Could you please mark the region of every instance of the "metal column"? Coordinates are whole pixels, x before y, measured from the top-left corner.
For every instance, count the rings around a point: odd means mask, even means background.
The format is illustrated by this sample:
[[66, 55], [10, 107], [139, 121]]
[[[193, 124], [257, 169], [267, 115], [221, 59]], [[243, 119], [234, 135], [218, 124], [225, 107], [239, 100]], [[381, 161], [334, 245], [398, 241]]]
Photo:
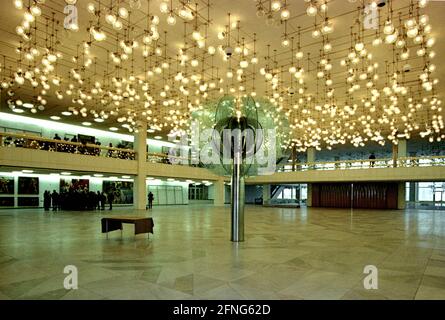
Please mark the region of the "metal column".
[[235, 139], [238, 139], [238, 143], [234, 145], [238, 147], [234, 151], [232, 176], [231, 183], [232, 187], [231, 190], [231, 201], [232, 199], [231, 208], [231, 241], [235, 242], [239, 242], [244, 241], [244, 208], [245, 196], [244, 179], [242, 169], [243, 162], [242, 153], [242, 139], [241, 135], [237, 135]]

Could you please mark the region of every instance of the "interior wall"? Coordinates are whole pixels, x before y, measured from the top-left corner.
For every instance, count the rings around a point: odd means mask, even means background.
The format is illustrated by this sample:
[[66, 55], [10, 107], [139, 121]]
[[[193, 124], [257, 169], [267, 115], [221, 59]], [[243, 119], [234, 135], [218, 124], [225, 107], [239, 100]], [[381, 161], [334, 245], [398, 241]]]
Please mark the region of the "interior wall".
[[[155, 179], [153, 180], [147, 180], [146, 185], [147, 191], [146, 189], [147, 195], [151, 190], [154, 194], [154, 198], [153, 205], [186, 205], [190, 203], [188, 198], [189, 192], [189, 185], [187, 182], [167, 181], [159, 180]], [[180, 192], [182, 193], [182, 198], [177, 196], [177, 192], [173, 193], [171, 190], [175, 188], [180, 188]], [[158, 193], [161, 192], [161, 194]]]
[[[60, 180], [65, 179], [69, 180], [74, 179], [85, 179], [89, 180], [89, 190], [93, 192], [103, 191], [103, 181], [133, 181], [130, 179], [115, 179], [95, 177], [87, 177], [55, 175], [33, 174], [19, 174], [8, 172], [0, 172], [0, 177], [12, 177], [14, 180], [14, 194], [12, 195], [0, 194], [0, 198], [14, 197], [14, 207], [19, 209], [18, 202], [18, 197], [35, 198], [39, 198], [39, 207], [43, 207], [43, 196], [46, 189], [51, 192], [55, 189], [58, 193], [60, 189]], [[35, 177], [39, 178], [39, 195], [20, 195], [18, 192], [18, 177]], [[147, 195], [148, 193], [148, 185], [157, 186], [181, 187], [183, 201], [179, 204], [188, 204], [188, 183], [184, 182], [155, 180], [147, 180]], [[0, 209], [11, 208], [9, 207], [0, 207]], [[169, 204], [167, 203], [159, 203], [162, 204]]]

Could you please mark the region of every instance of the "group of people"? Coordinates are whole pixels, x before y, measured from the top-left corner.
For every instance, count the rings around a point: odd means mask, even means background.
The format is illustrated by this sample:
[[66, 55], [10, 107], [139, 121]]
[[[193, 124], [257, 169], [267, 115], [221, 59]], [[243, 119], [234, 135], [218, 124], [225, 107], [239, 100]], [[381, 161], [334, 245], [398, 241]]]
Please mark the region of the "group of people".
[[[101, 143], [97, 138], [94, 143], [88, 143], [78, 139], [76, 135], [70, 140], [67, 136], [63, 139], [56, 133], [52, 140], [59, 140], [60, 142], [30, 140], [23, 138], [14, 138], [10, 136], [5, 138], [3, 142], [5, 146], [9, 146], [42, 150], [89, 155], [96, 156], [101, 156]], [[135, 160], [134, 152], [123, 151], [119, 150], [108, 150], [102, 155], [109, 157], [122, 159]], [[120, 142], [116, 147], [116, 149], [125, 149], [126, 147]], [[108, 148], [114, 148], [112, 143], [109, 143]], [[62, 143], [64, 142], [72, 142], [70, 143]], [[92, 144], [98, 147], [91, 146]]]
[[62, 210], [105, 210], [107, 202], [109, 206], [109, 210], [112, 210], [113, 201], [115, 197], [113, 192], [106, 193], [98, 191], [96, 192], [84, 190], [75, 190], [71, 189], [68, 191], [58, 192], [54, 189], [52, 193], [47, 190], [44, 193], [44, 207], [45, 211], [49, 211], [51, 207], [53, 211]]

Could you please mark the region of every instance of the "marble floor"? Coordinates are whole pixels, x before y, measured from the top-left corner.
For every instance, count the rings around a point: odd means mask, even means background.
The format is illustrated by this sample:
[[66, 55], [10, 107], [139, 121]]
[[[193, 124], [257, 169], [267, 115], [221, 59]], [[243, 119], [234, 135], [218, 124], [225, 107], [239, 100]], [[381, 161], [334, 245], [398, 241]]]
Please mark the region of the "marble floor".
[[[230, 243], [230, 208], [207, 205], [156, 207], [148, 213], [125, 209], [101, 212], [70, 212], [46, 213], [41, 210], [0, 210], [0, 299], [445, 299], [445, 211], [408, 210], [404, 211], [384, 211], [362, 210], [270, 208], [255, 206], [246, 206], [246, 242], [238, 244]], [[148, 240], [146, 235], [133, 236], [133, 225], [125, 225], [122, 239], [119, 231], [111, 232], [108, 240], [100, 231], [100, 218], [106, 215], [131, 215], [152, 216], [155, 223], [155, 234]], [[364, 290], [363, 280], [366, 275], [362, 271], [366, 265], [375, 265], [378, 269], [378, 290]], [[77, 266], [79, 280], [78, 289], [67, 291], [62, 285], [66, 276], [63, 272], [65, 265]]]

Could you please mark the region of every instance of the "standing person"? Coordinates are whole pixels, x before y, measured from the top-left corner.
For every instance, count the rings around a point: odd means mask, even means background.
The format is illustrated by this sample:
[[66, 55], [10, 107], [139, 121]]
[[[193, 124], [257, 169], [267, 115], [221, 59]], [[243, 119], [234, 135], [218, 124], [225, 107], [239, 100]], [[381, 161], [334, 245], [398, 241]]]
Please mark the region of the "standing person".
[[101, 200], [101, 210], [105, 210], [105, 207], [107, 199], [106, 195], [103, 191], [101, 194], [100, 200], [101, 198], [100, 202]]
[[57, 195], [57, 208], [60, 212], [62, 210], [62, 206], [64, 203], [65, 198], [65, 194], [61, 192], [60, 195], [58, 192]]
[[44, 209], [45, 211], [49, 211], [49, 210], [51, 203], [51, 195], [49, 191], [47, 190], [45, 190], [44, 195]]
[[107, 196], [109, 204], [109, 210], [112, 210], [112, 206], [114, 199], [114, 193], [112, 189], [108, 194]]
[[[113, 157], [113, 151], [109, 149], [107, 153], [108, 158], [109, 157]], [[113, 144], [111, 143], [110, 142], [108, 147], [110, 148], [113, 148]]]
[[153, 193], [150, 191], [148, 195], [148, 209], [152, 209], [152, 208], [154, 197]]
[[371, 153], [370, 157], [369, 155], [370, 165], [372, 167], [374, 167], [375, 163], [375, 161], [376, 157], [374, 153]]
[[59, 196], [57, 192], [55, 191], [57, 190], [53, 190], [53, 193], [51, 195], [52, 205], [53, 211], [57, 211], [58, 205], [59, 207]]
[[99, 191], [97, 191], [96, 198], [96, 205], [95, 210], [97, 207], [97, 210], [100, 210], [101, 206], [102, 198], [101, 192]]

